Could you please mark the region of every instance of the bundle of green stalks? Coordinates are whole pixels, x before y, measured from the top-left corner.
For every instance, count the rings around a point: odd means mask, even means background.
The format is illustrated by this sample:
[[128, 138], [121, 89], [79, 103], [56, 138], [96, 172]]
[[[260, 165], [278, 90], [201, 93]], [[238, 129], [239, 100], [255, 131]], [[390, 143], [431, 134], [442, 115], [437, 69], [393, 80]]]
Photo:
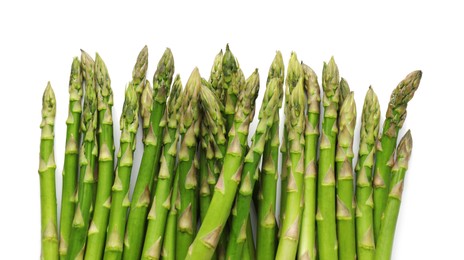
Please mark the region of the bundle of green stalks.
[[[194, 68], [183, 89], [180, 75], [173, 76], [175, 71], [173, 55], [168, 47], [161, 57], [151, 82], [146, 79], [148, 64], [148, 47], [144, 47], [139, 54], [125, 92], [125, 98], [120, 117], [120, 140], [115, 140], [112, 109], [114, 102], [109, 70], [98, 52], [93, 58], [85, 52], [72, 60], [69, 88], [69, 99], [61, 199], [61, 213], [58, 217], [55, 181], [54, 127], [57, 102], [49, 82], [43, 96], [39, 173], [40, 179], [42, 259], [261, 259], [382, 260], [391, 258], [406, 173], [412, 150], [411, 130], [401, 137], [407, 106], [418, 88], [422, 74], [420, 70], [410, 73], [393, 90], [382, 129], [380, 105], [372, 87], [368, 87], [360, 117], [360, 142], [355, 144], [357, 116], [355, 95], [340, 73], [334, 59], [324, 63], [320, 82], [315, 71], [299, 60], [293, 51], [286, 67], [281, 54], [278, 50], [268, 70], [262, 100], [257, 100], [261, 79], [256, 68], [247, 78], [228, 45], [215, 56], [209, 77], [202, 77], [198, 68]], [[132, 169], [138, 137], [143, 141], [141, 164], [138, 169]], [[132, 192], [130, 182], [133, 171], [138, 176]], [[251, 126], [257, 110], [256, 130]], [[283, 125], [282, 139], [278, 136], [281, 121]], [[280, 108], [284, 105], [284, 117], [280, 119]], [[115, 151], [114, 144], [119, 141], [119, 150]]]

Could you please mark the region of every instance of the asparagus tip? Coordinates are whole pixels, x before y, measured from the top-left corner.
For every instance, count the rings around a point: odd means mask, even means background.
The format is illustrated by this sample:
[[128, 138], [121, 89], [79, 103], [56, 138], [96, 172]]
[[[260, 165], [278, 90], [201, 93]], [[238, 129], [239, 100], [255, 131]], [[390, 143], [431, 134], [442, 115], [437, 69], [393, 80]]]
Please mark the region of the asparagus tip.
[[56, 101], [54, 92], [51, 86], [50, 82], [49, 80], [43, 94], [42, 113], [43, 118], [53, 117], [55, 116], [56, 110]]

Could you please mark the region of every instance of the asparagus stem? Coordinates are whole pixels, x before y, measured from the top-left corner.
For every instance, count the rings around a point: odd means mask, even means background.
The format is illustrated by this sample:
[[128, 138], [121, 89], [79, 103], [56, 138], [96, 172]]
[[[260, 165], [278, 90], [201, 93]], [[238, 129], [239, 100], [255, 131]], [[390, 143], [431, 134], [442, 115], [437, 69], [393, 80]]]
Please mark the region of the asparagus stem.
[[199, 105], [201, 85], [201, 78], [197, 67], [195, 68], [187, 82], [182, 100], [182, 104], [180, 110], [180, 129], [182, 137], [179, 155], [179, 194], [180, 204], [177, 228], [176, 245], [176, 258], [183, 259], [186, 257], [188, 249], [193, 240], [196, 233], [198, 201], [197, 200], [197, 175], [198, 163], [196, 154], [201, 120], [201, 115], [199, 109]]
[[173, 185], [171, 189], [171, 197], [169, 214], [167, 220], [164, 236], [161, 255], [161, 259], [170, 260], [176, 260], [176, 244], [177, 214], [177, 210], [180, 205], [178, 194], [179, 175], [177, 169], [176, 171], [175, 177]]
[[376, 95], [371, 87], [366, 94], [364, 102], [361, 120], [360, 140], [358, 161], [355, 169], [357, 178], [356, 185], [356, 227], [357, 249], [357, 257], [361, 260], [370, 260], [374, 259], [375, 249], [375, 243], [373, 227], [373, 209], [372, 168], [374, 163], [375, 145], [374, 145], [378, 135], [380, 115], [380, 106]]
[[[354, 132], [356, 123], [356, 106], [353, 91], [345, 97], [340, 109], [338, 121], [339, 129], [335, 160], [336, 164], [337, 190], [337, 205], [336, 209], [338, 244], [339, 244], [339, 259], [356, 259], [356, 238], [355, 234], [354, 197], [353, 173], [352, 160], [354, 156], [353, 151]], [[343, 85], [347, 82], [342, 79]]]
[[114, 152], [113, 129], [112, 109], [113, 101], [113, 97], [110, 78], [105, 64], [97, 52], [95, 62], [95, 68], [96, 90], [98, 106], [98, 114], [99, 118], [98, 125], [98, 148], [99, 152], [98, 159], [98, 180], [96, 197], [95, 202], [93, 218], [88, 233], [88, 240], [85, 255], [85, 259], [101, 259], [103, 255], [106, 235], [106, 229], [108, 222], [111, 197], [111, 188], [114, 178]]
[[336, 139], [338, 130], [337, 125], [337, 115], [339, 100], [339, 75], [337, 65], [332, 57], [328, 64], [324, 63], [322, 84], [324, 97], [323, 95], [324, 116], [322, 124], [322, 132], [320, 144], [320, 151], [318, 173], [317, 196], [317, 211], [316, 215], [317, 227], [318, 251], [321, 259], [338, 259], [337, 250], [336, 218], [335, 215], [336, 209], [335, 186], [335, 155]]
[[83, 258], [84, 254], [88, 230], [91, 217], [91, 209], [94, 203], [93, 201], [95, 186], [95, 179], [94, 172], [97, 161], [98, 151], [98, 147], [96, 135], [97, 133], [97, 116], [98, 116], [94, 69], [95, 64], [91, 57], [86, 52], [82, 51], [81, 60], [81, 68], [85, 85], [84, 108], [82, 116], [82, 124], [83, 140], [80, 157], [80, 172], [77, 203], [73, 220], [67, 257], [69, 259]]
[[317, 156], [319, 132], [320, 104], [320, 89], [316, 74], [309, 66], [302, 64], [304, 75], [304, 83], [308, 102], [307, 107], [307, 114], [305, 122], [305, 156], [304, 160], [305, 164], [304, 181], [304, 207], [301, 227], [300, 244], [299, 242], [298, 257], [300, 259], [316, 259], [316, 222], [315, 218], [316, 212], [316, 190], [317, 182], [316, 178], [317, 174]]
[[234, 122], [234, 117], [236, 110], [237, 101], [241, 86], [244, 84], [243, 79], [243, 74], [240, 68], [237, 60], [234, 56], [230, 50], [228, 43], [222, 61], [222, 83], [222, 87], [225, 91], [224, 100], [225, 107], [224, 112], [224, 116], [226, 120], [226, 128], [227, 132], [229, 132]]
[[[243, 250], [243, 254], [246, 255], [245, 259], [257, 260], [256, 259], [256, 251], [254, 242], [253, 238], [252, 225], [251, 219], [251, 215], [248, 215], [248, 218], [246, 232], [246, 241]], [[259, 171], [258, 174], [259, 176]]]
[[65, 154], [64, 165], [62, 173], [63, 177], [61, 207], [60, 222], [60, 237], [59, 252], [62, 259], [66, 258], [75, 207], [75, 194], [77, 190], [77, 182], [79, 162], [80, 127], [82, 108], [82, 82], [81, 67], [79, 59], [75, 57], [72, 62], [69, 86], [69, 114], [66, 122], [67, 126]]
[[41, 126], [40, 157], [39, 170], [38, 170], [40, 181], [41, 220], [41, 259], [59, 259], [58, 246], [57, 221], [57, 205], [56, 198], [55, 175], [55, 171], [56, 167], [54, 155], [54, 129], [56, 109], [56, 101], [54, 92], [49, 82], [44, 92], [42, 102], [42, 119]]
[[262, 105], [259, 114], [259, 122], [255, 133], [252, 139], [252, 143], [246, 156], [244, 162], [242, 174], [242, 179], [235, 204], [234, 210], [232, 212], [232, 226], [229, 238], [226, 257], [228, 259], [240, 259], [245, 242], [247, 238], [247, 224], [252, 200], [252, 196], [255, 183], [259, 176], [258, 168], [264, 149], [266, 139], [270, 128], [274, 122], [275, 115], [278, 111], [279, 102], [281, 97], [279, 89], [281, 86], [279, 79], [272, 79], [268, 85], [265, 92]]
[[255, 101], [259, 87], [259, 76], [257, 70], [247, 79], [244, 89], [240, 90], [233, 126], [229, 134], [229, 142], [221, 174], [215, 188], [215, 191], [209, 209], [199, 230], [190, 248], [186, 259], [209, 259], [213, 255], [224, 227], [228, 218], [234, 200], [241, 175], [242, 163], [246, 148], [249, 125], [253, 118], [255, 106]]
[[260, 188], [258, 192], [258, 214], [256, 255], [258, 259], [274, 259], [276, 250], [276, 221], [275, 216], [277, 189], [278, 167], [279, 148], [280, 144], [279, 135], [280, 119], [279, 114], [279, 110], [282, 105], [284, 76], [284, 65], [281, 52], [277, 51], [268, 73], [266, 88], [273, 79], [278, 79], [278, 91], [279, 98], [278, 107], [275, 112], [274, 118], [267, 137], [263, 152], [262, 173], [260, 176]]
[[412, 148], [412, 140], [411, 133], [409, 130], [401, 140], [398, 146], [396, 160], [392, 168], [391, 190], [390, 191], [381, 226], [377, 242], [377, 248], [375, 254], [375, 260], [387, 260], [391, 259], [391, 255], [393, 244], [394, 235], [400, 207], [405, 175], [407, 170]]
[[148, 217], [148, 224], [142, 254], [142, 259], [160, 259], [161, 249], [167, 216], [170, 208], [172, 183], [175, 176], [175, 169], [177, 154], [177, 148], [179, 136], [178, 127], [179, 112], [181, 97], [182, 85], [179, 74], [175, 79], [169, 99], [166, 111], [166, 123], [167, 128], [164, 132], [163, 144], [164, 146], [161, 161], [160, 171], [154, 198]]
[[144, 139], [144, 150], [133, 194], [128, 218], [126, 234], [127, 239], [124, 248], [123, 259], [140, 259], [142, 252], [147, 224], [147, 218], [149, 207], [154, 202], [154, 192], [156, 185], [156, 176], [159, 170], [160, 158], [164, 126], [161, 123], [166, 110], [166, 101], [171, 84], [174, 71], [174, 62], [171, 50], [167, 47], [159, 62], [153, 80], [153, 96], [152, 107], [150, 115], [150, 123]]
[[292, 53], [289, 63], [286, 81], [287, 88], [288, 106], [287, 114], [288, 118], [288, 133], [287, 137], [288, 145], [288, 157], [290, 165], [287, 178], [286, 194], [286, 206], [276, 255], [276, 259], [292, 259], [296, 257], [300, 232], [300, 225], [302, 217], [303, 196], [304, 148], [304, 131], [305, 117], [304, 113], [305, 109], [304, 76], [302, 67], [297, 58], [296, 53]]
[[391, 168], [393, 165], [394, 150], [396, 145], [398, 133], [402, 126], [406, 118], [406, 111], [408, 102], [413, 98], [415, 92], [419, 86], [422, 74], [422, 71], [414, 71], [406, 76], [405, 80], [402, 80], [393, 92], [391, 96], [383, 128], [383, 132], [378, 143], [376, 151], [376, 158], [374, 178], [373, 184], [374, 188], [374, 234], [377, 239], [380, 229], [382, 216], [386, 205], [390, 188], [391, 172]]
[[221, 110], [223, 107], [220, 101], [214, 92], [211, 84], [202, 79], [202, 87], [200, 93], [200, 106], [203, 116], [201, 124], [201, 136], [200, 169], [200, 212], [201, 220], [203, 220], [210, 203], [212, 195], [211, 191], [216, 183], [219, 174], [219, 170], [222, 165], [222, 161], [225, 151], [225, 145], [226, 141], [224, 121], [222, 117]]
[[123, 243], [126, 220], [127, 210], [130, 205], [129, 196], [130, 177], [133, 163], [133, 152], [136, 148], [135, 141], [138, 125], [138, 98], [135, 85], [132, 81], [126, 89], [123, 109], [120, 120], [121, 135], [120, 142], [120, 148], [118, 154], [118, 159], [114, 182], [112, 187], [111, 202], [111, 208], [108, 227], [104, 259], [121, 259], [123, 251]]

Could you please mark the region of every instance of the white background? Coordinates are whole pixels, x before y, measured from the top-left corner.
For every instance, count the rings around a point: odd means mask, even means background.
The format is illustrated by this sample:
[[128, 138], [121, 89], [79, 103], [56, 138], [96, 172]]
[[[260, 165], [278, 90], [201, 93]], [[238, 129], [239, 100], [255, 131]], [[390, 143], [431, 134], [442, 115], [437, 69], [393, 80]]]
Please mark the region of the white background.
[[[446, 1], [432, 4], [421, 1], [389, 1], [383, 4], [376, 4], [371, 1], [309, 3], [285, 1], [278, 3], [268, 1], [258, 2], [225, 1], [199, 2], [189, 1], [158, 4], [134, 1], [126, 5], [107, 1], [98, 3], [82, 1], [71, 3], [40, 1], [16, 1], [12, 4], [0, 3], [0, 135], [1, 139], [0, 220], [1, 259], [37, 259], [40, 254], [40, 219], [38, 163], [41, 111], [41, 97], [47, 81], [51, 81], [57, 97], [56, 144], [58, 203], [60, 198], [68, 97], [68, 81], [72, 58], [80, 55], [80, 48], [93, 55], [97, 50], [105, 61], [110, 73], [114, 95], [115, 134], [119, 135], [118, 121], [124, 97], [124, 88], [131, 78], [131, 73], [137, 54], [145, 44], [149, 46], [149, 65], [147, 79], [152, 79], [157, 62], [166, 47], [170, 47], [174, 55], [176, 70], [185, 82], [196, 65], [207, 79], [215, 55], [229, 43], [246, 76], [250, 75], [255, 68], [259, 68], [263, 84], [276, 50], [282, 51], [287, 66], [291, 51], [296, 51], [299, 58], [309, 65], [321, 76], [323, 62], [334, 56], [342, 76], [346, 78], [355, 92], [359, 119], [365, 93], [371, 84], [380, 99], [383, 120], [391, 91], [404, 76], [413, 70], [422, 69], [423, 75], [420, 87], [408, 108], [408, 117], [401, 134], [411, 128], [414, 141], [413, 155], [407, 177], [394, 248], [393, 259], [462, 259], [463, 209], [462, 194], [463, 172], [461, 166], [463, 151], [462, 111], [464, 42], [462, 38], [464, 19], [459, 5]], [[138, 161], [133, 169], [138, 169]]]

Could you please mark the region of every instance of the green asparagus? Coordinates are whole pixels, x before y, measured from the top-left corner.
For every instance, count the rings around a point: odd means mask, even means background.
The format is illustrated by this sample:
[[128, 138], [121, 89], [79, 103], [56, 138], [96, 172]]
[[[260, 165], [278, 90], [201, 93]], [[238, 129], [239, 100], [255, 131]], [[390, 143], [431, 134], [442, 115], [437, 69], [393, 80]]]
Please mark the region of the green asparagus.
[[375, 144], [379, 132], [380, 106], [376, 95], [371, 87], [370, 87], [365, 97], [361, 119], [359, 154], [357, 164], [355, 169], [357, 178], [356, 185], [356, 227], [357, 249], [357, 257], [361, 260], [370, 260], [374, 259], [375, 249], [375, 243], [373, 227], [373, 205], [372, 168], [374, 164]]
[[86, 52], [82, 51], [81, 59], [82, 73], [85, 85], [84, 108], [82, 115], [82, 124], [83, 140], [80, 155], [80, 173], [77, 200], [77, 204], [74, 215], [69, 243], [67, 259], [81, 259], [84, 257], [86, 241], [91, 217], [91, 210], [94, 205], [95, 175], [94, 171], [96, 166], [98, 153], [97, 134], [98, 101], [97, 100], [95, 85], [95, 76], [94, 72], [95, 62]]
[[161, 162], [157, 185], [155, 192], [154, 199], [148, 217], [148, 222], [142, 254], [142, 259], [160, 259], [161, 247], [163, 243], [163, 239], [168, 212], [171, 206], [170, 201], [172, 185], [175, 174], [175, 169], [177, 154], [177, 148], [179, 136], [178, 126], [180, 102], [182, 99], [181, 93], [182, 89], [182, 83], [178, 74], [174, 81], [167, 106], [165, 119], [162, 125], [166, 125], [166, 130], [164, 131], [163, 146], [164, 146], [161, 158]]
[[317, 162], [317, 156], [319, 132], [320, 106], [320, 87], [318, 82], [316, 73], [311, 68], [305, 64], [302, 64], [304, 75], [304, 83], [308, 102], [306, 110], [307, 110], [305, 130], [305, 150], [304, 195], [304, 210], [301, 225], [300, 244], [299, 242], [298, 257], [300, 259], [316, 259], [316, 222], [315, 218], [316, 214], [316, 210]]
[[153, 203], [154, 191], [156, 184], [154, 180], [159, 171], [160, 157], [162, 145], [163, 131], [165, 127], [161, 125], [162, 118], [165, 113], [166, 107], [166, 101], [171, 84], [174, 71], [174, 59], [171, 51], [168, 47], [159, 61], [153, 80], [153, 99], [149, 127], [145, 135], [144, 142], [144, 150], [133, 194], [128, 218], [124, 248], [123, 259], [140, 259], [144, 243], [144, 239], [147, 222], [147, 215], [151, 204]]
[[275, 217], [277, 190], [278, 167], [279, 147], [280, 146], [279, 133], [280, 121], [279, 110], [282, 105], [284, 76], [284, 65], [281, 52], [277, 51], [274, 59], [270, 67], [266, 84], [267, 89], [269, 84], [274, 78], [278, 80], [277, 86], [279, 98], [278, 105], [275, 112], [274, 118], [267, 137], [263, 152], [262, 167], [262, 172], [260, 176], [260, 185], [258, 197], [259, 202], [258, 207], [257, 242], [256, 251], [258, 259], [274, 259], [276, 250], [276, 221]]
[[130, 178], [133, 162], [133, 153], [135, 149], [135, 141], [138, 125], [138, 113], [139, 107], [135, 83], [131, 82], [126, 90], [124, 103], [120, 121], [121, 134], [117, 165], [111, 197], [111, 208], [108, 227], [104, 259], [121, 259], [123, 251], [123, 243], [126, 220], [127, 210], [130, 205], [129, 196], [129, 190]]
[[404, 180], [412, 150], [412, 138], [411, 133], [409, 130], [399, 143], [397, 150], [396, 160], [392, 168], [391, 190], [390, 191], [387, 202], [377, 242], [377, 248], [375, 254], [375, 260], [387, 260], [391, 259], [391, 255], [395, 230], [399, 212], [403, 190]]
[[237, 107], [233, 125], [229, 134], [228, 146], [221, 174], [217, 182], [212, 200], [210, 206], [202, 224], [188, 252], [187, 259], [209, 259], [213, 255], [224, 227], [228, 218], [236, 193], [239, 182], [240, 182], [243, 160], [246, 149], [247, 138], [250, 124], [253, 118], [255, 106], [255, 101], [259, 87], [259, 76], [257, 70], [247, 79], [245, 87], [239, 91], [240, 95], [237, 101]]
[[287, 191], [286, 202], [286, 206], [277, 250], [276, 259], [282, 259], [295, 258], [297, 253], [300, 230], [300, 225], [302, 217], [302, 206], [304, 182], [303, 178], [304, 166], [304, 146], [305, 110], [304, 76], [303, 69], [297, 58], [296, 53], [293, 52], [290, 59], [286, 79], [288, 103], [288, 122], [287, 129], [288, 155], [289, 165], [287, 179], [287, 186], [283, 188]]
[[337, 228], [337, 232], [339, 248], [339, 259], [356, 259], [356, 246], [355, 225], [354, 204], [353, 206], [354, 196], [353, 169], [352, 164], [352, 160], [354, 156], [353, 151], [353, 146], [354, 134], [356, 123], [356, 106], [353, 91], [345, 96], [340, 109], [338, 121], [339, 129], [337, 140], [336, 154], [335, 158], [336, 166], [336, 179], [337, 204], [336, 208]]
[[54, 155], [54, 129], [56, 109], [56, 101], [54, 92], [49, 82], [44, 92], [42, 102], [42, 120], [41, 124], [40, 159], [39, 167], [40, 187], [41, 213], [41, 259], [58, 259], [59, 257], [58, 249], [57, 214], [56, 189], [55, 186], [55, 171], [56, 167]]
[[393, 163], [394, 150], [396, 145], [398, 133], [402, 127], [407, 115], [406, 111], [408, 103], [413, 97], [415, 92], [419, 86], [422, 74], [422, 71], [414, 71], [406, 76], [405, 80], [402, 80], [393, 92], [391, 96], [384, 123], [382, 136], [377, 144], [375, 168], [373, 184], [374, 188], [374, 234], [377, 239], [379, 233], [383, 214], [390, 190], [391, 170]]
[[180, 110], [181, 115], [180, 117], [179, 126], [182, 137], [180, 146], [178, 171], [179, 177], [179, 194], [180, 204], [177, 228], [176, 245], [176, 254], [178, 259], [185, 259], [188, 249], [194, 238], [196, 233], [197, 223], [197, 211], [198, 207], [197, 194], [197, 178], [198, 162], [196, 154], [200, 128], [201, 116], [199, 108], [201, 85], [201, 78], [198, 68], [195, 68], [191, 74], [187, 82], [182, 99], [182, 104]]
[[242, 178], [236, 200], [234, 209], [232, 212], [232, 223], [226, 257], [228, 259], [240, 259], [246, 239], [253, 239], [247, 236], [247, 224], [252, 200], [252, 196], [255, 183], [258, 178], [258, 168], [264, 148], [265, 143], [269, 130], [274, 122], [275, 115], [279, 105], [281, 91], [278, 89], [280, 85], [279, 79], [272, 79], [268, 85], [265, 92], [262, 105], [259, 114], [259, 122], [255, 133], [252, 139], [252, 143], [244, 160], [243, 170], [241, 176]]
[[320, 258], [334, 260], [338, 259], [338, 254], [336, 223], [335, 172], [335, 157], [336, 139], [338, 130], [337, 123], [337, 115], [339, 100], [339, 75], [337, 65], [336, 66], [333, 56], [328, 64], [324, 63], [322, 80], [323, 94], [323, 98], [322, 103], [324, 107], [324, 116], [322, 124], [322, 132], [320, 142], [320, 152], [318, 168], [317, 199], [317, 211], [316, 216], [317, 226], [318, 250]]
[[111, 197], [111, 188], [114, 178], [114, 152], [113, 129], [112, 109], [113, 103], [113, 97], [110, 78], [105, 64], [97, 52], [95, 62], [95, 77], [99, 119], [98, 124], [98, 146], [99, 150], [98, 161], [98, 180], [96, 197], [95, 202], [93, 218], [88, 233], [88, 240], [85, 255], [85, 259], [101, 259], [103, 255], [106, 233], [106, 229], [108, 222]]
[[170, 206], [169, 214], [167, 218], [163, 242], [162, 246], [161, 259], [168, 260], [176, 260], [176, 236], [177, 230], [176, 232], [177, 226], [177, 210], [180, 206], [180, 202], [178, 196], [178, 191], [179, 175], [177, 170], [175, 170], [176, 173], [171, 191], [171, 195]]
[[79, 59], [75, 57], [72, 62], [70, 79], [69, 84], [69, 99], [68, 118], [66, 122], [67, 126], [65, 154], [64, 165], [62, 173], [63, 177], [61, 207], [60, 224], [60, 239], [59, 250], [61, 258], [65, 259], [67, 254], [70, 234], [71, 230], [75, 207], [75, 194], [77, 191], [77, 179], [78, 175], [79, 161], [80, 128], [82, 108], [82, 82], [81, 67]]

